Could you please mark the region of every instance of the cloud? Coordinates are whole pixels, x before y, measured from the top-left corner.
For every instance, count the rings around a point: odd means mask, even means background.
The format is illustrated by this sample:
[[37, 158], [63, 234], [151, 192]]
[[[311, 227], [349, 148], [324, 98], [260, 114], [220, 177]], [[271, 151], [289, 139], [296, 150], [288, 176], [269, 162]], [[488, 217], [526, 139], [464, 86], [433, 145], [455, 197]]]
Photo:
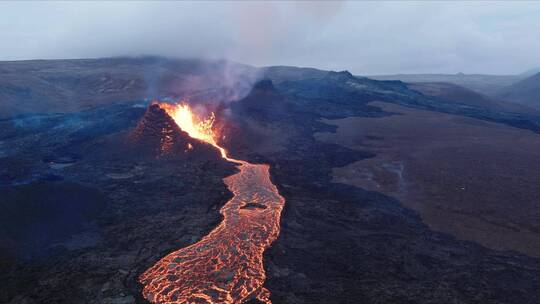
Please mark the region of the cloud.
[[0, 2], [0, 60], [43, 58], [75, 58], [149, 54], [179, 57], [225, 58], [259, 66], [279, 64], [316, 67], [337, 70], [347, 69], [358, 74], [433, 72], [448, 72], [517, 73], [540, 64], [540, 3], [468, 2], [189, 2], [24, 2], [20, 3]]

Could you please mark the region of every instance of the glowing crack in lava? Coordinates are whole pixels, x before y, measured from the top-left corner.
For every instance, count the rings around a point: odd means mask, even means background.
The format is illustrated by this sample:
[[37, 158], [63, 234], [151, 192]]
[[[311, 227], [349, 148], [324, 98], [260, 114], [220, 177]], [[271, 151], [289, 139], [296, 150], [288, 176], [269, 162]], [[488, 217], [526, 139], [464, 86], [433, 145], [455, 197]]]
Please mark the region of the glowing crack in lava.
[[263, 262], [263, 253], [279, 235], [279, 223], [280, 217], [285, 201], [270, 179], [269, 166], [265, 164], [252, 164], [245, 161], [228, 158], [227, 151], [216, 143], [216, 137], [212, 130], [214, 118], [213, 113], [208, 119], [202, 120], [195, 115], [187, 104], [172, 105], [163, 103], [159, 105], [172, 117], [179, 127], [192, 137], [206, 142], [219, 149], [223, 158], [239, 165], [240, 172], [224, 179], [225, 184], [234, 195], [220, 210], [224, 220], [216, 228], [198, 242], [169, 254], [143, 273], [140, 277], [140, 282], [144, 285], [143, 296], [152, 303], [242, 303], [254, 299], [271, 304], [269, 291], [263, 287], [266, 277]]

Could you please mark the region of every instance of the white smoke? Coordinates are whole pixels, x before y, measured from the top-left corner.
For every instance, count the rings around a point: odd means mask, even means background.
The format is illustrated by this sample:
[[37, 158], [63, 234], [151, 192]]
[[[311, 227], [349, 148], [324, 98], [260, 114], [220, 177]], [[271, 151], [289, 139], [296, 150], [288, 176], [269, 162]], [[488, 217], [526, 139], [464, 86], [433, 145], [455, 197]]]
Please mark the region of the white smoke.
[[[191, 71], [186, 71], [174, 80], [169, 82], [165, 79], [165, 86], [163, 90], [177, 97], [196, 104], [200, 103], [216, 105], [236, 101], [246, 96], [250, 91], [255, 83], [261, 79], [263, 73], [261, 69], [241, 64], [223, 60], [218, 61], [199, 61], [199, 65]], [[163, 77], [168, 75], [160, 75]]]

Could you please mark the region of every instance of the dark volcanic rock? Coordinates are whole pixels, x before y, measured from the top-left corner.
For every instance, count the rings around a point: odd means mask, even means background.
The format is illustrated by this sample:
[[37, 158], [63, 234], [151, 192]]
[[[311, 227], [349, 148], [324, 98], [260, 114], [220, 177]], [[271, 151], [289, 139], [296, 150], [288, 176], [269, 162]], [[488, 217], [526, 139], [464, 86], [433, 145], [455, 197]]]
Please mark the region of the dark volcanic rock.
[[0, 236], [4, 250], [16, 256], [28, 259], [45, 255], [45, 251], [53, 242], [58, 241], [80, 231], [93, 220], [95, 220], [104, 209], [107, 203], [107, 199], [99, 190], [72, 183], [43, 181], [19, 186], [0, 188], [0, 207], [3, 211], [0, 215], [0, 221], [2, 225]]
[[330, 71], [323, 79], [335, 81], [345, 81], [355, 79], [355, 75], [354, 77], [350, 72], [345, 70], [345, 71], [336, 72], [334, 71]]
[[255, 83], [255, 84], [252, 90], [253, 91], [260, 90], [264, 91], [265, 90], [274, 90], [274, 87], [272, 81], [269, 79], [265, 79]]
[[167, 135], [173, 143], [171, 144], [186, 145], [189, 137], [188, 134], [179, 129], [179, 128], [171, 117], [167, 114], [165, 110], [161, 109], [158, 104], [151, 104], [147, 109], [144, 115], [135, 129], [131, 134], [132, 140], [139, 143], [143, 143], [149, 146], [160, 146]]
[[[0, 187], [0, 241], [0, 279], [3, 283], [0, 293], [0, 303], [130, 303], [141, 300], [137, 276], [169, 252], [195, 242], [215, 227], [220, 220], [219, 208], [231, 196], [221, 178], [234, 173], [234, 166], [224, 161], [212, 146], [193, 140], [171, 123], [170, 118], [159, 109], [152, 107], [145, 111], [139, 108], [111, 106], [90, 111], [78, 116], [77, 123], [66, 124], [72, 114], [58, 117], [47, 126], [32, 132], [25, 132], [22, 127], [0, 130], [0, 135], [17, 153], [0, 159], [0, 164], [13, 164], [0, 168], [3, 183]], [[193, 148], [186, 154], [180, 145], [164, 157], [159, 150], [164, 126], [173, 132], [166, 133], [182, 144], [192, 143]], [[61, 177], [62, 181], [39, 182], [40, 177], [51, 174]], [[6, 130], [20, 135], [10, 139], [2, 136]], [[134, 129], [141, 136], [137, 142], [133, 140]]]
[[[276, 91], [266, 92], [276, 97], [266, 102], [280, 104], [282, 111], [273, 111], [269, 115], [256, 97], [265, 95], [250, 95], [232, 107], [235, 122], [243, 127], [231, 130], [234, 139], [226, 141], [232, 155], [252, 161], [270, 163], [272, 178], [287, 201], [282, 215], [280, 236], [264, 257], [268, 276], [266, 286], [271, 291], [273, 303], [537, 303], [540, 287], [540, 260], [512, 252], [503, 252], [487, 249], [472, 242], [460, 241], [445, 234], [431, 231], [416, 213], [403, 207], [399, 201], [385, 195], [331, 182], [331, 170], [371, 156], [371, 155], [332, 144], [319, 143], [312, 137], [315, 132], [329, 131], [333, 128], [320, 122], [320, 118], [355, 116], [377, 117], [391, 114], [363, 104], [368, 101], [385, 99], [415, 107], [424, 102], [431, 107], [438, 106], [416, 93], [407, 94], [407, 88], [398, 83], [381, 86], [370, 80], [352, 78], [348, 75], [336, 73], [334, 79], [321, 80], [317, 79], [280, 83]], [[280, 143], [281, 149], [268, 150], [260, 148], [265, 142]], [[287, 140], [252, 135], [253, 129], [259, 134], [277, 134]], [[283, 132], [272, 133], [275, 129]]]

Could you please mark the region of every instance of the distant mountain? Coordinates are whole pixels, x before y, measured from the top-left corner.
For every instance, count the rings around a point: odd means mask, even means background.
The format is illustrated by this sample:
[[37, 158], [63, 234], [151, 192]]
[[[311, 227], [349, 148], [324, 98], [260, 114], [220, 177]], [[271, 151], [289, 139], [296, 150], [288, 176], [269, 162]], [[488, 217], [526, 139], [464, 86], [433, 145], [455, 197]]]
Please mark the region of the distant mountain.
[[[447, 112], [453, 113], [464, 106], [475, 106], [478, 113], [483, 113], [483, 108], [498, 112], [502, 111], [518, 113], [530, 111], [524, 107], [503, 105], [495, 93], [519, 81], [521, 76], [472, 75], [458, 74], [453, 75], [433, 74], [375, 76], [368, 78], [355, 76], [348, 72], [332, 72], [311, 68], [284, 66], [257, 67], [221, 60], [175, 59], [149, 57], [127, 57], [92, 59], [56, 60], [41, 60], [0, 62], [0, 119], [26, 114], [60, 113], [73, 112], [108, 104], [142, 100], [156, 97], [187, 98], [194, 102], [203, 101], [207, 104], [213, 101], [238, 100], [246, 96], [256, 82], [263, 78], [271, 80], [278, 90], [318, 99], [333, 99], [332, 107], [339, 107], [338, 100], [349, 103], [350, 93], [363, 100], [370, 98], [396, 100], [403, 104], [420, 104], [424, 107], [443, 109]], [[313, 103], [314, 107], [324, 110], [320, 103]], [[421, 96], [439, 99], [436, 103]], [[395, 81], [380, 81], [376, 79], [391, 79]], [[296, 93], [297, 86], [303, 87]]]
[[462, 104], [473, 106], [482, 107], [498, 111], [502, 111], [529, 114], [537, 113], [537, 111], [531, 108], [521, 105], [497, 100], [497, 99], [483, 95], [474, 91], [458, 85], [450, 83], [428, 82], [420, 82], [416, 83], [412, 83], [408, 85], [410, 89], [417, 91], [427, 96], [434, 97], [442, 101], [451, 103]]
[[457, 74], [407, 74], [385, 75], [381, 75], [367, 76], [370, 78], [378, 80], [400, 80], [407, 83], [427, 82], [430, 83], [439, 82], [455, 84], [488, 96], [495, 96], [499, 90], [515, 83], [522, 79], [519, 75], [495, 75], [473, 74], [467, 74], [459, 73]]
[[0, 62], [0, 118], [30, 113], [40, 113], [71, 112], [105, 104], [138, 100], [160, 96], [183, 97], [198, 94], [205, 98], [212, 98], [216, 96], [227, 98], [243, 98], [238, 90], [245, 89], [246, 94], [257, 77], [258, 69], [245, 65], [224, 61], [211, 61], [191, 59], [170, 59], [159, 57], [114, 58], [61, 60], [46, 60], [10, 61]]
[[528, 77], [533, 76], [536, 74], [540, 73], [540, 67], [535, 68], [531, 69], [530, 69], [518, 75], [524, 78]]
[[49, 60], [9, 61], [0, 62], [0, 119], [24, 114], [76, 112], [88, 108], [114, 103], [139, 100], [158, 97], [188, 98], [193, 101], [202, 100], [206, 102], [214, 100], [235, 100], [245, 97], [255, 83], [262, 78], [271, 79], [273, 83], [323, 77], [329, 72], [317, 69], [282, 66], [258, 68], [238, 63], [220, 60], [176, 59], [146, 56], [148, 57], [126, 57], [91, 59]]
[[521, 104], [538, 109], [540, 109], [540, 72], [530, 77], [524, 79], [514, 84], [500, 90], [497, 96], [502, 99], [513, 102]]
[[269, 79], [276, 83], [287, 81], [293, 81], [305, 79], [316, 78], [320, 78], [325, 77], [328, 71], [312, 68], [308, 68], [288, 66], [272, 66], [263, 68], [264, 76]]

